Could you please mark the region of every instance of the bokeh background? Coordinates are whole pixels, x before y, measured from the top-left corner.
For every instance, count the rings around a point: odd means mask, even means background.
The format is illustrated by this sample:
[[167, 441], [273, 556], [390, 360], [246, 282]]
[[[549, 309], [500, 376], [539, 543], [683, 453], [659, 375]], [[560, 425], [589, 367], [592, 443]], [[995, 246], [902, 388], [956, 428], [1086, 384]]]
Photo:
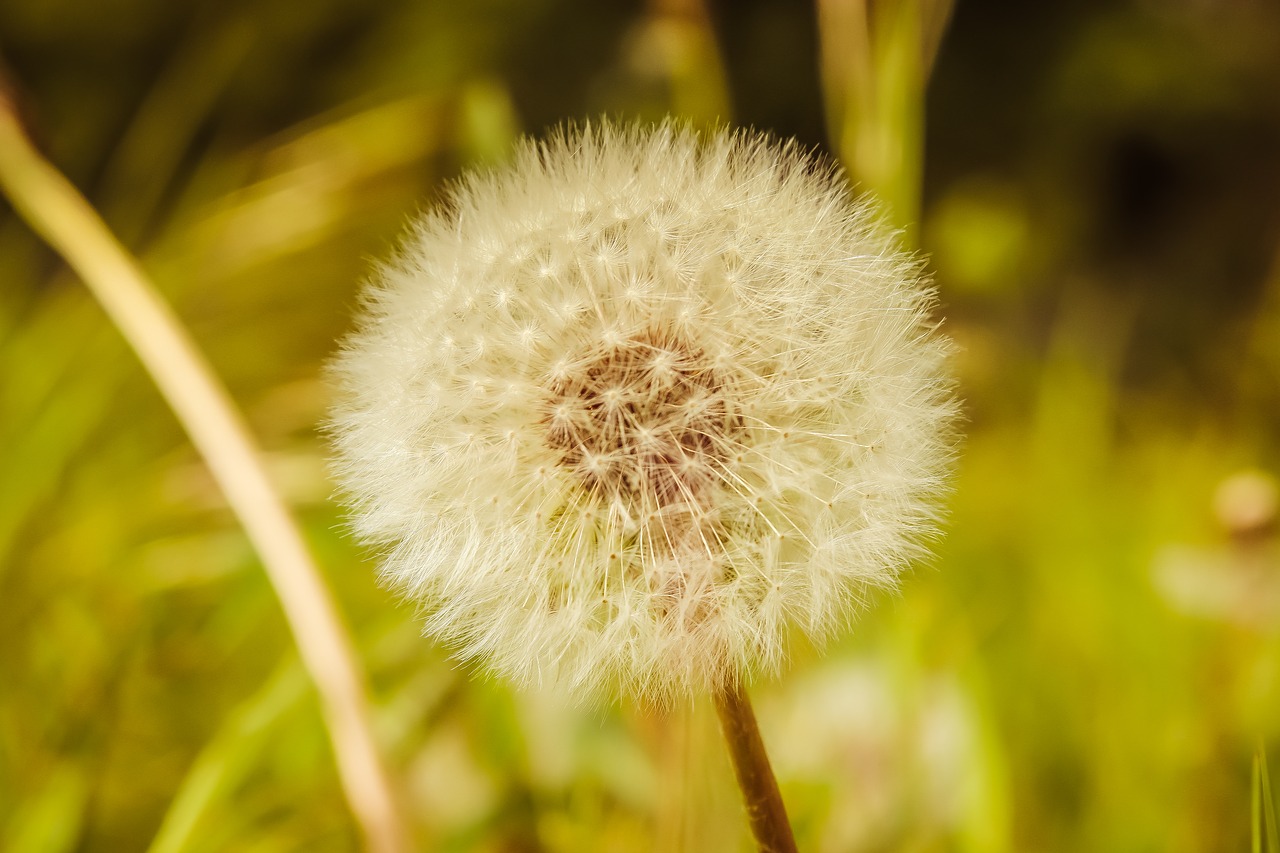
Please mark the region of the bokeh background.
[[[907, 240], [932, 258], [967, 409], [966, 438], [946, 536], [934, 561], [915, 570], [826, 654], [798, 648], [789, 674], [754, 689], [762, 724], [804, 851], [1241, 851], [1250, 844], [1250, 766], [1258, 745], [1280, 747], [1280, 550], [1276, 525], [1280, 414], [1280, 7], [1271, 0], [1121, 0], [1114, 2], [852, 1], [379, 0], [5, 0], [0, 5], [0, 59], [19, 88], [32, 132], [152, 273], [242, 405], [335, 590], [370, 674], [378, 731], [424, 851], [733, 851], [750, 845], [726, 758], [708, 709], [579, 708], [552, 693], [519, 693], [477, 677], [418, 635], [413, 612], [376, 587], [371, 557], [347, 536], [325, 472], [323, 362], [349, 324], [359, 281], [460, 169], [502, 161], [515, 138], [575, 117], [679, 117], [763, 128], [843, 160], [861, 186], [884, 195]], [[0, 201], [0, 849], [7, 851], [339, 851], [359, 848], [315, 699], [261, 566], [157, 391], [80, 282]]]

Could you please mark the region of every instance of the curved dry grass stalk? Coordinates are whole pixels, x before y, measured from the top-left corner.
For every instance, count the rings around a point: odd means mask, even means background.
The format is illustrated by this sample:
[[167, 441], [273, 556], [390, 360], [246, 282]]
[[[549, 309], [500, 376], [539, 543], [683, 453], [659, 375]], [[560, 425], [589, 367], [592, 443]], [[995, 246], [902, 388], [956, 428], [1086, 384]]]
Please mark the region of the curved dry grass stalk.
[[0, 185], [19, 214], [58, 252], [85, 282], [143, 363], [207, 464], [261, 557], [278, 596], [308, 672], [316, 684], [345, 793], [371, 850], [392, 853], [409, 849], [408, 838], [373, 737], [363, 677], [347, 631], [293, 518], [268, 478], [253, 441], [234, 404], [178, 320], [149, 283], [137, 262], [126, 252], [82, 195], [36, 151], [21, 127], [9, 98], [0, 90]]

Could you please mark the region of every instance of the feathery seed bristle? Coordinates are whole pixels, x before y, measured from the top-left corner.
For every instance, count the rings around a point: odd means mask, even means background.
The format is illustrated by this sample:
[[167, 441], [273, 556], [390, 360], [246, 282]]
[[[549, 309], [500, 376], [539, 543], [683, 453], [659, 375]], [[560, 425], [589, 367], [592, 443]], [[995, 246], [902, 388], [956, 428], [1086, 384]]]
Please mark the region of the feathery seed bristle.
[[362, 320], [333, 366], [342, 392], [331, 421], [339, 471], [359, 533], [386, 546], [384, 579], [423, 607], [427, 632], [496, 671], [531, 684], [551, 678], [584, 695], [630, 694], [662, 701], [780, 668], [789, 623], [819, 642], [838, 629], [870, 588], [890, 585], [934, 530], [949, 461], [955, 405], [946, 371], [949, 343], [934, 329], [932, 295], [916, 260], [900, 251], [866, 202], [852, 199], [840, 175], [796, 150], [749, 133], [698, 134], [670, 123], [645, 130], [604, 124], [525, 144], [511, 167], [465, 178], [446, 207], [427, 215], [369, 288]]

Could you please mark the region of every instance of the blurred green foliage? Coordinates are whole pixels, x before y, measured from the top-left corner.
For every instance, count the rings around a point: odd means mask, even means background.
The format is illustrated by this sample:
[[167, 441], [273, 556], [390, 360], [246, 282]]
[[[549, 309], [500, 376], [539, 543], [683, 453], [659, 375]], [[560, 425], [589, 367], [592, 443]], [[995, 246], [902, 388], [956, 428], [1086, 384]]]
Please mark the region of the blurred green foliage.
[[[932, 256], [968, 408], [968, 437], [940, 555], [877, 605], [837, 649], [797, 649], [792, 673], [757, 689], [762, 724], [804, 849], [831, 851], [1220, 851], [1245, 849], [1263, 785], [1251, 778], [1255, 742], [1280, 742], [1280, 564], [1275, 483], [1280, 452], [1280, 9], [1266, 0], [1029, 4], [961, 0], [943, 39], [923, 112], [923, 190], [907, 236]], [[753, 124], [847, 156], [822, 80], [817, 11], [788, 1], [605, 3], [566, 0], [231, 2], [12, 0], [0, 6], [0, 48], [41, 142], [143, 260], [241, 402], [343, 605], [373, 679], [379, 728], [424, 849], [452, 851], [727, 850], [747, 845], [735, 789], [707, 708], [580, 710], [551, 693], [521, 694], [474, 677], [418, 636], [413, 613], [377, 588], [371, 559], [346, 536], [324, 472], [322, 363], [346, 325], [369, 259], [386, 255], [407, 219], [462, 168], [503, 159], [515, 135], [599, 113]], [[0, 208], [0, 848], [9, 851], [350, 850], [357, 844], [315, 703], [260, 565], [158, 395], [87, 293], [6, 208]], [[920, 168], [893, 185], [912, 197]]]

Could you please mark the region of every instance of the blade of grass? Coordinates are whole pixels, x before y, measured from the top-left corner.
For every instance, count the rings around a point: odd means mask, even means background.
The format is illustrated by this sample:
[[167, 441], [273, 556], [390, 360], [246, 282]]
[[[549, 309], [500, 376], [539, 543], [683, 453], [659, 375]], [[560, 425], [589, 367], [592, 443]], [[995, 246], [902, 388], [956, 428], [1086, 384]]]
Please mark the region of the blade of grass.
[[1261, 788], [1260, 777], [1261, 757], [1260, 752], [1255, 752], [1252, 764], [1251, 787], [1251, 853], [1262, 853], [1263, 831], [1261, 816]]
[[173, 180], [192, 141], [214, 110], [255, 39], [253, 30], [240, 21], [233, 20], [214, 27], [195, 26], [176, 47], [168, 67], [156, 77], [156, 83], [146, 95], [107, 165], [97, 197], [99, 210], [111, 224], [118, 238], [127, 245], [145, 232], [173, 186]]
[[924, 93], [951, 10], [952, 0], [889, 0], [873, 3], [868, 0], [817, 0], [825, 108], [832, 145], [855, 182], [881, 198], [891, 221], [902, 227], [918, 220], [923, 165], [924, 127]]
[[675, 115], [711, 124], [728, 121], [733, 112], [727, 75], [716, 38], [710, 11], [706, 0], [649, 0], [650, 34], [659, 47], [669, 81], [672, 111]]
[[1254, 753], [1251, 794], [1252, 834], [1252, 853], [1280, 853], [1280, 832], [1277, 827], [1277, 818], [1264, 747], [1260, 743]]
[[79, 848], [91, 786], [83, 768], [69, 761], [54, 769], [49, 776], [9, 817], [0, 833], [0, 848], [9, 851], [39, 851], [43, 853], [69, 853]]
[[155, 291], [138, 264], [110, 233], [105, 224], [79, 192], [37, 152], [22, 128], [7, 92], [0, 88], [0, 185], [21, 217], [79, 273], [139, 357], [199, 450], [259, 553], [278, 596], [308, 672], [316, 684], [345, 793], [371, 849], [390, 853], [409, 849], [407, 835], [373, 737], [362, 672], [335, 605], [291, 515], [268, 478], [251, 437], [231, 399], [177, 319]]
[[215, 736], [202, 750], [181, 784], [147, 853], [179, 853], [187, 848], [196, 835], [201, 820], [219, 796], [231, 788], [244, 776], [275, 723], [305, 695], [302, 672], [293, 660], [279, 667], [262, 688], [228, 716]]

